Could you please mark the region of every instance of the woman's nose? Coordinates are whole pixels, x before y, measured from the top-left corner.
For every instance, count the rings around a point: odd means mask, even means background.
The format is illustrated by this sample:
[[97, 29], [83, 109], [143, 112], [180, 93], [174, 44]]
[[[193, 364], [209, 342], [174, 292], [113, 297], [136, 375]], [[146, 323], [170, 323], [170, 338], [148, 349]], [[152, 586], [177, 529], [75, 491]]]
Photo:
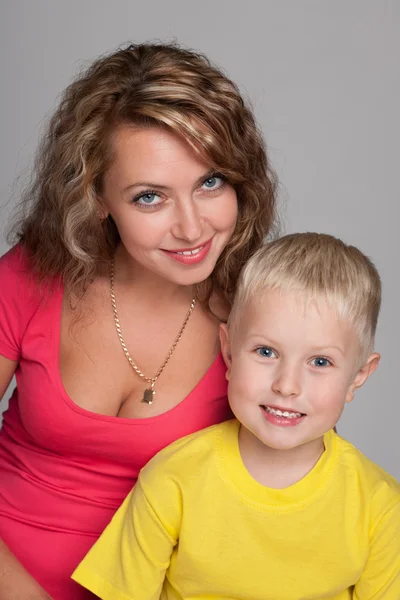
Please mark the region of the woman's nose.
[[191, 198], [181, 206], [177, 207], [176, 218], [172, 230], [174, 237], [187, 241], [191, 243], [198, 241], [202, 237], [203, 229], [202, 219], [197, 206]]

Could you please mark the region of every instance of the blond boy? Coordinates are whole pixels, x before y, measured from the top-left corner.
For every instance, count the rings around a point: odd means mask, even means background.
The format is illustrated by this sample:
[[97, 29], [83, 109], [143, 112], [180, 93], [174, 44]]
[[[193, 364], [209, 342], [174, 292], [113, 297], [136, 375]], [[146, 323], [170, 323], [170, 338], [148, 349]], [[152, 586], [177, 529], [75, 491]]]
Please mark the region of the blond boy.
[[373, 264], [358, 250], [332, 237], [318, 234], [293, 234], [264, 246], [249, 262], [243, 272], [228, 325], [221, 327], [221, 348], [228, 367], [229, 400], [235, 419], [179, 440], [158, 454], [144, 469], [134, 489], [108, 527], [72, 577], [105, 600], [214, 600], [224, 598], [246, 600], [400, 600], [400, 487], [396, 481], [333, 431], [345, 405], [378, 366], [380, 356], [372, 351], [380, 301], [380, 279]]

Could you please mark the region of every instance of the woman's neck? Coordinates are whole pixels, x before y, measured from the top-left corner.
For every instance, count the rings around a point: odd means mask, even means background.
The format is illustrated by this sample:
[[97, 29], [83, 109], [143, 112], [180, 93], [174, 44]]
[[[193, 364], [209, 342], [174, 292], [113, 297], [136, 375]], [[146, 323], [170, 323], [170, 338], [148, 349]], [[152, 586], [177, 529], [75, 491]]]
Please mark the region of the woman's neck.
[[120, 288], [133, 289], [136, 298], [141, 298], [154, 306], [161, 304], [165, 304], [169, 305], [173, 302], [182, 302], [189, 303], [193, 297], [194, 293], [194, 286], [183, 286], [168, 280], [141, 265], [128, 254], [123, 246], [119, 246], [115, 254], [115, 282]]

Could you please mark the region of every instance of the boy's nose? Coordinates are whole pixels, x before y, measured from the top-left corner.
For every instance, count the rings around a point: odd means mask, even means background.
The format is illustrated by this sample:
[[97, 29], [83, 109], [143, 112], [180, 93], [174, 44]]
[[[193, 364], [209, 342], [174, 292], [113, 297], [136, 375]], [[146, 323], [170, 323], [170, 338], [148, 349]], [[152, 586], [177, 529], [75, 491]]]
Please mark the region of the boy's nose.
[[284, 397], [297, 396], [300, 394], [300, 388], [301, 390], [300, 382], [298, 374], [294, 368], [285, 367], [280, 369], [275, 378], [272, 385], [272, 389], [275, 393], [280, 395]]

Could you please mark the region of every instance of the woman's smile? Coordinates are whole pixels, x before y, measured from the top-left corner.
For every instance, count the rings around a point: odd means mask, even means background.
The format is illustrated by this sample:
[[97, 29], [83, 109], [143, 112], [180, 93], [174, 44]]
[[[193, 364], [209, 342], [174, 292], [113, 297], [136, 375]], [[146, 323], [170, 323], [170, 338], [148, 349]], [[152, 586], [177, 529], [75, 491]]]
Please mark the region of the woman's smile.
[[102, 201], [105, 211], [111, 215], [118, 229], [123, 246], [134, 267], [140, 265], [158, 277], [179, 285], [192, 285], [203, 281], [209, 277], [235, 229], [237, 218], [237, 199], [235, 190], [223, 176], [202, 162], [189, 145], [174, 133], [155, 127], [140, 129], [124, 126], [119, 128], [114, 138], [115, 158], [104, 178]]
[[178, 262], [184, 265], [194, 265], [202, 262], [209, 252], [211, 247], [213, 238], [197, 246], [192, 248], [188, 248], [177, 250], [163, 250], [169, 257]]

